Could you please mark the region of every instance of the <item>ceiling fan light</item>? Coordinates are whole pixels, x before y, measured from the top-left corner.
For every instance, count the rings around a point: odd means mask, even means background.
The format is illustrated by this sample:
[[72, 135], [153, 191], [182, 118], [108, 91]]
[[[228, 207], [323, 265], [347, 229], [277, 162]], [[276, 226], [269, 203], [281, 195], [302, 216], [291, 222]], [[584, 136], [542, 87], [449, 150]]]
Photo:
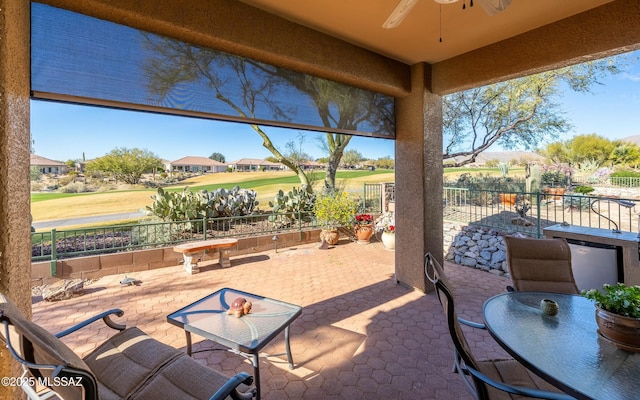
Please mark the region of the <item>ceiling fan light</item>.
[[451, 4], [456, 2], [460, 0], [433, 0], [437, 3], [442, 4]]

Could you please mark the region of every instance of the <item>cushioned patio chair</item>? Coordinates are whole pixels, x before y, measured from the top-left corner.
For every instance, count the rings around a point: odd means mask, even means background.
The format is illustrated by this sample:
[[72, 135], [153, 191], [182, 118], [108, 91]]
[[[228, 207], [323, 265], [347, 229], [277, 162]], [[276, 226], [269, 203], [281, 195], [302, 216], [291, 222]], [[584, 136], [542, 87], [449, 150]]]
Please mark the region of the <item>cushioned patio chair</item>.
[[477, 361], [471, 352], [461, 327], [461, 323], [473, 328], [486, 329], [484, 325], [458, 318], [455, 311], [453, 295], [449, 288], [446, 276], [440, 263], [427, 253], [425, 257], [425, 273], [428, 279], [434, 284], [438, 297], [443, 308], [448, 325], [450, 335], [454, 344], [454, 353], [455, 357], [454, 372], [459, 373], [466, 387], [476, 399], [482, 400], [534, 398], [557, 400], [569, 400], [574, 398], [562, 392], [536, 375], [514, 359]]
[[580, 294], [575, 281], [572, 268], [570, 248], [565, 238], [545, 239], [521, 238], [505, 236], [505, 240], [507, 256], [507, 262], [513, 285], [506, 289], [510, 291], [540, 291], [573, 294]]
[[[230, 378], [195, 361], [184, 353], [152, 338], [136, 327], [126, 328], [110, 319], [111, 315], [123, 316], [123, 311], [115, 309], [105, 312], [54, 335], [24, 317], [13, 303], [0, 294], [0, 309], [1, 335], [10, 353], [23, 366], [22, 388], [30, 399], [40, 399], [32, 382], [47, 383], [49, 395], [51, 390], [65, 400], [88, 399], [224, 399], [228, 397], [235, 399], [252, 399], [255, 394], [255, 387], [251, 386], [253, 379], [248, 373], [240, 373]], [[83, 359], [78, 356], [59, 339], [100, 319], [119, 332], [103, 343]], [[239, 390], [240, 385], [248, 385], [243, 392]]]

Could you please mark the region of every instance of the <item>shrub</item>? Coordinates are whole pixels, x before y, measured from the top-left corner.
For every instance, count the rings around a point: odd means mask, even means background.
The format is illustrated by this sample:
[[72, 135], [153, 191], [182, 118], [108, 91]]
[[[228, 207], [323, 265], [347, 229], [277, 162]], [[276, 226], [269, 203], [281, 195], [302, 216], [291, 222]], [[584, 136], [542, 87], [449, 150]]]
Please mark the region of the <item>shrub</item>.
[[[273, 213], [295, 213], [288, 216], [289, 219], [293, 220], [297, 219], [298, 213], [307, 214], [313, 210], [316, 199], [316, 195], [305, 190], [294, 187], [286, 194], [281, 190], [279, 190], [273, 201], [269, 201], [269, 206], [272, 207]], [[269, 221], [275, 221], [275, 216], [270, 216]]]
[[562, 172], [558, 171], [546, 171], [541, 174], [541, 183], [545, 185], [552, 186], [564, 186], [566, 183], [566, 177]]
[[640, 186], [640, 172], [632, 171], [628, 170], [626, 171], [618, 171], [611, 174], [609, 178], [629, 178], [627, 179], [612, 179], [612, 184], [617, 186], [636, 187]]
[[203, 205], [206, 217], [211, 218], [223, 217], [242, 216], [252, 214], [255, 208], [259, 203], [257, 199], [257, 192], [253, 190], [241, 189], [236, 186], [229, 190], [219, 188], [210, 192], [203, 190], [200, 197]]
[[190, 223], [164, 223], [160, 218], [153, 218], [149, 220], [142, 221], [131, 231], [131, 243], [135, 245], [146, 245], [145, 248], [151, 248], [156, 246], [160, 246], [172, 243], [181, 238], [182, 232], [188, 231], [192, 228]]
[[610, 177], [636, 177], [636, 178], [640, 177], [640, 172], [628, 170], [624, 171], [619, 171], [611, 173]]
[[316, 200], [314, 206], [314, 211], [317, 223], [325, 229], [334, 229], [339, 227], [353, 224], [355, 214], [358, 207], [357, 201], [349, 196], [346, 192], [338, 192], [320, 196]]
[[147, 211], [165, 221], [178, 221], [198, 219], [204, 216], [204, 207], [198, 195], [192, 192], [187, 187], [181, 192], [165, 192], [162, 188], [158, 188], [157, 193], [151, 197], [153, 201], [152, 205], [146, 207]]
[[257, 193], [252, 190], [241, 189], [237, 186], [230, 190], [219, 188], [210, 192], [204, 190], [198, 193], [191, 192], [187, 187], [181, 192], [168, 192], [161, 188], [157, 189], [157, 194], [152, 196], [153, 201], [152, 205], [146, 207], [147, 211], [165, 221], [179, 221], [199, 219], [206, 217], [211, 218], [239, 216], [251, 214], [259, 203], [256, 199]]
[[82, 193], [87, 191], [86, 187], [83, 183], [79, 182], [77, 183], [68, 183], [67, 185], [63, 186], [58, 189], [61, 193]]
[[582, 186], [577, 186], [574, 190], [575, 193], [584, 194], [588, 194], [594, 191], [595, 190], [593, 187], [589, 186], [585, 186], [581, 185]]
[[569, 208], [570, 210], [574, 210], [578, 211], [585, 210], [589, 209], [592, 199], [593, 198], [579, 194], [577, 195], [567, 195], [563, 196], [563, 204], [565, 208]]

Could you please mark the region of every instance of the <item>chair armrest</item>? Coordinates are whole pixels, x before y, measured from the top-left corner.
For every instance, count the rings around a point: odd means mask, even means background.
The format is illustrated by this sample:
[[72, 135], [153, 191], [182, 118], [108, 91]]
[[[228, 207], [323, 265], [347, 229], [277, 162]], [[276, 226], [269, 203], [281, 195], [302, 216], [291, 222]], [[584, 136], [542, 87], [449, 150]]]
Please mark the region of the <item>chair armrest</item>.
[[484, 324], [475, 322], [473, 321], [466, 320], [459, 317], [457, 317], [459, 323], [469, 326], [473, 328], [480, 329], [486, 329], [486, 327]]
[[105, 322], [106, 325], [113, 329], [121, 331], [127, 327], [124, 325], [116, 323], [110, 319], [110, 315], [116, 314], [118, 317], [122, 317], [124, 313], [121, 309], [112, 309], [94, 316], [71, 327], [61, 332], [54, 334], [55, 337], [60, 338], [65, 336], [93, 323], [94, 322], [101, 319]]
[[575, 398], [567, 394], [563, 393], [550, 392], [542, 390], [519, 386], [515, 386], [500, 382], [498, 382], [486, 376], [473, 368], [472, 368], [467, 365], [464, 368], [470, 373], [487, 384], [497, 389], [505, 392], [527, 397], [552, 400], [575, 400]]
[[225, 399], [229, 396], [235, 400], [249, 400], [254, 398], [256, 394], [256, 387], [251, 387], [244, 393], [237, 391], [237, 387], [241, 384], [250, 385], [253, 383], [253, 377], [247, 373], [241, 372], [232, 377], [219, 389], [216, 392], [209, 400], [221, 400]]

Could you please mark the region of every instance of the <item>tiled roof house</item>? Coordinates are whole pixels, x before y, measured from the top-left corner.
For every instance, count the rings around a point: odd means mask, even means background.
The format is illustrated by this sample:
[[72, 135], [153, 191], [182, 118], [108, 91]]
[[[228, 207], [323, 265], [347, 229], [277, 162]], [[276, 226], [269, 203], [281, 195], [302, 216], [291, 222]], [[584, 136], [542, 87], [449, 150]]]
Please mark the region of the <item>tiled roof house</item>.
[[164, 164], [167, 171], [178, 172], [205, 173], [225, 172], [228, 165], [206, 157], [194, 156], [187, 156]]
[[54, 161], [35, 154], [30, 154], [30, 165], [38, 167], [42, 173], [47, 174], [66, 174], [70, 168], [65, 164], [58, 161]]
[[270, 171], [279, 170], [283, 170], [287, 168], [281, 163], [274, 163], [267, 160], [261, 159], [242, 158], [233, 162], [229, 164], [235, 171], [249, 171], [272, 170]]

